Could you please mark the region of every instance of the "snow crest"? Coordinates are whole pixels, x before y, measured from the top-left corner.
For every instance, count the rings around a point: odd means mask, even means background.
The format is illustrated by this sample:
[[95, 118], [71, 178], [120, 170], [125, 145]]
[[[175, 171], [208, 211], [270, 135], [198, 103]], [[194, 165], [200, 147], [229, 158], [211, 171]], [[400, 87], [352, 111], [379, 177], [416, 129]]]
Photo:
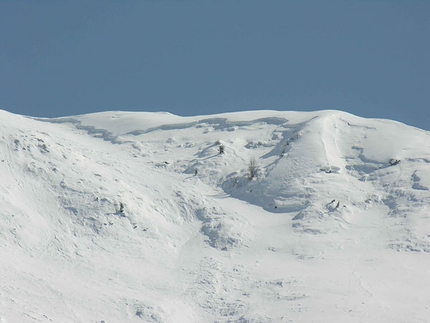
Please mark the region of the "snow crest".
[[430, 247], [430, 133], [394, 121], [362, 118], [338, 111], [297, 112], [255, 111], [183, 118], [165, 113], [108, 112], [51, 119], [23, 117], [0, 110], [0, 206], [0, 251], [2, 256], [0, 286], [0, 322], [312, 322], [317, 316], [319, 322], [379, 322], [398, 321], [423, 322], [428, 318]]

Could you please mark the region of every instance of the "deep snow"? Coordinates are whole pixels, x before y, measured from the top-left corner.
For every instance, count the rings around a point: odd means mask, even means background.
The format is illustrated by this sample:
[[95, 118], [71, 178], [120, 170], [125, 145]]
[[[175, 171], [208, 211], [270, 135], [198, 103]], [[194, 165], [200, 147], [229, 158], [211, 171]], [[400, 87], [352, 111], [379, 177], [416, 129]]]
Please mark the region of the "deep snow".
[[[389, 120], [365, 119], [338, 111], [298, 112], [258, 111], [191, 117], [180, 117], [165, 113], [108, 112], [52, 119], [36, 119], [0, 111], [0, 273], [0, 322], [106, 322], [429, 322], [430, 311], [430, 133]], [[258, 170], [256, 178], [249, 179], [248, 167], [251, 157], [257, 161]], [[219, 155], [219, 145], [226, 147]]]

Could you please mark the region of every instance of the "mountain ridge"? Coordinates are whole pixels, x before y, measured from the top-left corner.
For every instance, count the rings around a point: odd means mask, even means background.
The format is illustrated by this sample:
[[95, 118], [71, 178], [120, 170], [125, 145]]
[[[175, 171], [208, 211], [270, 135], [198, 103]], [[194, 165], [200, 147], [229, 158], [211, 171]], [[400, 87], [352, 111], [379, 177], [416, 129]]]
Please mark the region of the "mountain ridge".
[[[429, 283], [430, 231], [428, 207], [430, 200], [430, 133], [390, 120], [361, 118], [341, 111], [328, 110], [311, 112], [252, 111], [191, 117], [180, 117], [165, 113], [133, 112], [107, 112], [50, 119], [18, 116], [0, 110], [1, 141], [0, 145], [1, 207], [1, 245], [3, 278], [0, 282], [0, 322], [288, 322], [341, 320], [347, 322], [426, 321], [429, 297], [423, 291]], [[256, 177], [249, 177], [249, 162], [254, 157], [257, 163]]]

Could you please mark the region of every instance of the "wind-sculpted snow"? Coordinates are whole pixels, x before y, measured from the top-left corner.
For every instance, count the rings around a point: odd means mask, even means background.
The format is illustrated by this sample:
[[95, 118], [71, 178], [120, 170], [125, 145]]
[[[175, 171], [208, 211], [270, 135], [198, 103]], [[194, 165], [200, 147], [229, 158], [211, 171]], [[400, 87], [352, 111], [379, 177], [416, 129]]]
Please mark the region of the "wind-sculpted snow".
[[[255, 111], [207, 116], [180, 117], [165, 113], [108, 112], [51, 119], [24, 117], [0, 111], [0, 253], [0, 322], [248, 322], [426, 322], [429, 316], [430, 260], [430, 133], [389, 120], [365, 119], [338, 111], [297, 112]], [[255, 168], [250, 176], [250, 160], [255, 160]]]

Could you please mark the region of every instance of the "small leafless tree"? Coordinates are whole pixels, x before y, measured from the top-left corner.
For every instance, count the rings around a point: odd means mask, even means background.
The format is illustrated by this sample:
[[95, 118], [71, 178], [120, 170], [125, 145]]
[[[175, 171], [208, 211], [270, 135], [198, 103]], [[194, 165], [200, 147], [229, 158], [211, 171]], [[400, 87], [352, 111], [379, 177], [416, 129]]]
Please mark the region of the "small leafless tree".
[[249, 177], [249, 179], [253, 179], [257, 174], [258, 168], [256, 160], [254, 157], [251, 157], [248, 165]]

